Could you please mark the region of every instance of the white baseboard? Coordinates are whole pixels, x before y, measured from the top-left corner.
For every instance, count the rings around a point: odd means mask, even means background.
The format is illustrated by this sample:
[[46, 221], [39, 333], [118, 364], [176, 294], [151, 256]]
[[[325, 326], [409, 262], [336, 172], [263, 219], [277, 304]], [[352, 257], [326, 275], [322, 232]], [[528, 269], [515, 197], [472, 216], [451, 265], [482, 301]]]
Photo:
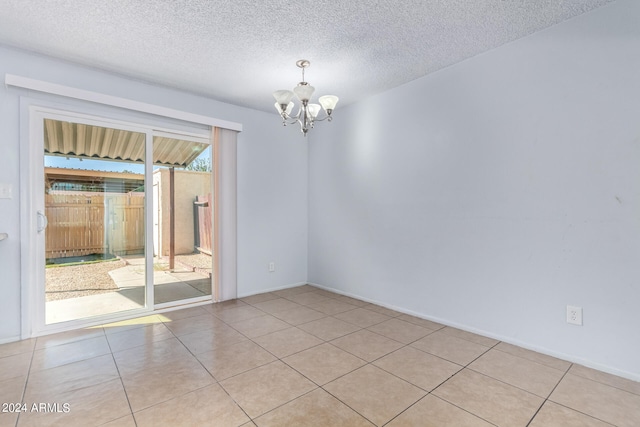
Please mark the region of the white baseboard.
[[308, 282], [300, 282], [296, 283], [272, 288], [264, 289], [259, 291], [240, 294], [238, 295], [237, 299], [268, 292], [283, 290], [308, 284]]
[[445, 319], [432, 316], [422, 313], [391, 305], [384, 302], [375, 300], [346, 292], [326, 286], [310, 282], [307, 283], [310, 285], [322, 289], [378, 305], [399, 312], [459, 329], [494, 339], [533, 351], [584, 366], [590, 368], [628, 379], [633, 381], [640, 382], [640, 374], [626, 371], [578, 357], [566, 354], [518, 340], [472, 327], [468, 325], [461, 324]]
[[9, 337], [0, 339], [0, 345], [3, 344], [14, 342], [18, 341], [22, 339], [20, 336], [12, 336], [14, 337]]

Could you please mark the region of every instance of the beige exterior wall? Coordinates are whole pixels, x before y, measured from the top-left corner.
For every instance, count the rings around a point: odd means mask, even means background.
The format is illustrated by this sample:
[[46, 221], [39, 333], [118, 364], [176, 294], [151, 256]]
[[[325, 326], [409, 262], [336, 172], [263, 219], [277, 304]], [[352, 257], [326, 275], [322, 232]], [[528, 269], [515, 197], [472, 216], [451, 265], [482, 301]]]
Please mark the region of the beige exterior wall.
[[[196, 196], [208, 195], [211, 191], [211, 172], [175, 170], [175, 255], [194, 253], [195, 244], [194, 231], [194, 203]], [[153, 184], [158, 186], [157, 193], [155, 187], [153, 193], [154, 199], [158, 193], [157, 209], [158, 227], [154, 227], [154, 245], [162, 256], [169, 256], [170, 239], [170, 198], [169, 169], [157, 169], [153, 175]]]

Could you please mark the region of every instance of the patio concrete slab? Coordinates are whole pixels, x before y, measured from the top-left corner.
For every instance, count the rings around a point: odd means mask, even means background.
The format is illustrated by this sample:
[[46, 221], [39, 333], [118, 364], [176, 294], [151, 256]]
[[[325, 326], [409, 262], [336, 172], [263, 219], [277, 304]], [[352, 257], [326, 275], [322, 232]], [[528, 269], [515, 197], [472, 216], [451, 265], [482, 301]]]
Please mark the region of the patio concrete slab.
[[212, 291], [211, 280], [212, 279], [206, 278], [208, 279], [203, 279], [195, 281], [188, 281], [187, 283], [191, 286], [197, 289], [206, 295], [210, 295]]
[[[46, 307], [46, 324], [56, 323], [137, 309], [144, 307], [145, 294], [144, 281], [138, 286], [126, 286], [136, 282], [135, 280], [123, 283], [121, 288], [117, 291], [94, 295], [47, 302]], [[196, 281], [192, 281], [193, 284], [175, 280], [168, 283], [154, 285], [154, 299], [156, 304], [211, 295], [210, 279], [206, 279], [206, 283]]]
[[144, 288], [132, 289], [134, 290], [119, 291], [68, 299], [46, 302], [46, 320], [47, 324], [86, 318], [129, 310], [139, 309], [144, 306]]
[[[141, 271], [139, 267], [131, 266], [126, 266], [109, 272], [110, 277], [119, 288], [127, 288], [137, 286], [144, 286], [145, 282], [145, 278], [144, 271]], [[210, 280], [207, 274], [200, 273], [189, 271], [154, 271], [153, 279], [154, 284], [166, 284], [182, 282], [187, 282], [205, 280]]]
[[[123, 267], [113, 270], [108, 273], [119, 289], [113, 292], [55, 301], [46, 302], [46, 324], [55, 323], [142, 308], [145, 300], [145, 258], [138, 255], [121, 257], [129, 264]], [[154, 291], [154, 301], [158, 304], [211, 295], [211, 279], [209, 274], [197, 272], [179, 267], [172, 271], [168, 271], [168, 264], [162, 260], [155, 259], [153, 275]]]
[[186, 281], [206, 279], [209, 280], [209, 276], [206, 274], [196, 272], [192, 272], [191, 271], [187, 272], [170, 272], [167, 274], [175, 278], [180, 281], [186, 282]]
[[[56, 323], [137, 309], [144, 307], [144, 286], [139, 286], [106, 293], [62, 300], [46, 302], [46, 324]], [[187, 283], [177, 281], [172, 283], [154, 285], [154, 299], [156, 304], [182, 300], [210, 295], [210, 283], [207, 291], [206, 285], [201, 284], [199, 289]]]
[[154, 299], [156, 304], [198, 297], [204, 296], [206, 294], [182, 282], [175, 283], [160, 285], [156, 285], [154, 289]]

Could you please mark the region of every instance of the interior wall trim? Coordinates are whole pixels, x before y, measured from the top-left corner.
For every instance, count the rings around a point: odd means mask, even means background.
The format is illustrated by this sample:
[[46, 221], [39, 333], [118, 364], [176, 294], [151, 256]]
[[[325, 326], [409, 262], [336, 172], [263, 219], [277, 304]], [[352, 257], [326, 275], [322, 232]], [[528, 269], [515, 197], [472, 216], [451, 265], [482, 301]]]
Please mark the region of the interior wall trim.
[[25, 89], [107, 105], [181, 120], [189, 122], [203, 124], [225, 129], [233, 130], [238, 132], [242, 132], [242, 124], [214, 118], [156, 105], [133, 100], [81, 89], [35, 79], [9, 74], [5, 74], [5, 85]]

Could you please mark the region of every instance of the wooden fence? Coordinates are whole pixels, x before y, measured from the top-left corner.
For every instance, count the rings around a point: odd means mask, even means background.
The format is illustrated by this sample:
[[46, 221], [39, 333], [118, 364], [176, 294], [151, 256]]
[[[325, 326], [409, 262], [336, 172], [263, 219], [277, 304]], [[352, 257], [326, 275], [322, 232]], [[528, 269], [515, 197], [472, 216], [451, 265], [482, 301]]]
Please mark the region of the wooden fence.
[[108, 253], [118, 255], [142, 253], [144, 249], [144, 197], [115, 193], [97, 195], [75, 194], [45, 194], [45, 214], [48, 219], [48, 226], [45, 233], [46, 239], [46, 258], [55, 258]]
[[212, 249], [212, 200], [211, 193], [206, 196], [196, 196], [196, 199], [194, 203], [195, 229], [195, 246], [198, 251], [212, 255]]

